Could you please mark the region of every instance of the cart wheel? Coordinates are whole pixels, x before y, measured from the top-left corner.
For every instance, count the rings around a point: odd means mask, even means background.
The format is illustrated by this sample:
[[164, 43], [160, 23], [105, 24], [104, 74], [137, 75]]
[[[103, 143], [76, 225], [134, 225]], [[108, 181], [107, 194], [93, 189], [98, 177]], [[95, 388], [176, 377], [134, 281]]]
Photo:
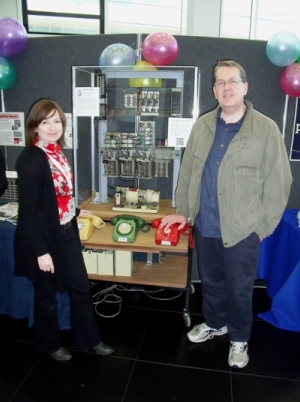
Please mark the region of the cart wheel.
[[191, 321], [190, 314], [188, 313], [184, 313], [183, 316], [185, 324], [186, 327], [190, 327], [191, 325]]
[[195, 288], [193, 284], [191, 284], [190, 287], [190, 294], [194, 294], [195, 292]]

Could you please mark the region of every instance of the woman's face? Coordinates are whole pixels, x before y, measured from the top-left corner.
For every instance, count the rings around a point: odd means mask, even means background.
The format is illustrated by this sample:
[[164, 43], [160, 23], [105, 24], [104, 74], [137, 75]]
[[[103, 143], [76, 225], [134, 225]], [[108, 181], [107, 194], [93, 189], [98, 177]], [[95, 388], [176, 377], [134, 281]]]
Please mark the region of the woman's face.
[[58, 140], [59, 140], [63, 133], [63, 126], [58, 111], [55, 111], [55, 113], [52, 111], [45, 119], [41, 121], [41, 122], [36, 129], [36, 131], [38, 135], [40, 140], [44, 141], [49, 143], [56, 144]]

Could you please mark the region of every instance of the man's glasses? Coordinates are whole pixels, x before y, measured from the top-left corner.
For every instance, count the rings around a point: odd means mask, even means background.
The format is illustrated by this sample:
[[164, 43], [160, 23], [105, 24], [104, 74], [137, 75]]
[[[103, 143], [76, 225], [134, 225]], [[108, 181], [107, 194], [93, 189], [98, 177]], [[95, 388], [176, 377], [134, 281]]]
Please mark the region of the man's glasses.
[[226, 82], [227, 83], [229, 87], [235, 87], [238, 83], [243, 82], [245, 81], [241, 80], [240, 80], [232, 78], [227, 81], [222, 80], [216, 81], [214, 85], [218, 87], [218, 88], [222, 88], [226, 86]]

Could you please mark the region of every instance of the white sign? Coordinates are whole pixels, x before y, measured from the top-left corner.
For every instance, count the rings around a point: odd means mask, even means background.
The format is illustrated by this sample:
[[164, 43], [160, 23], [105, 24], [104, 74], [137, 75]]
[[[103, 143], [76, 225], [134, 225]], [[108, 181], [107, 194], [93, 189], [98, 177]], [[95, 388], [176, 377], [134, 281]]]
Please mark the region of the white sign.
[[73, 100], [74, 112], [75, 116], [99, 116], [100, 92], [100, 87], [77, 87], [73, 89]]
[[25, 146], [25, 140], [24, 119], [24, 112], [0, 112], [0, 145], [17, 146]]
[[169, 118], [168, 121], [168, 146], [173, 147], [186, 147], [187, 141], [189, 137], [194, 121], [194, 119], [190, 118]]

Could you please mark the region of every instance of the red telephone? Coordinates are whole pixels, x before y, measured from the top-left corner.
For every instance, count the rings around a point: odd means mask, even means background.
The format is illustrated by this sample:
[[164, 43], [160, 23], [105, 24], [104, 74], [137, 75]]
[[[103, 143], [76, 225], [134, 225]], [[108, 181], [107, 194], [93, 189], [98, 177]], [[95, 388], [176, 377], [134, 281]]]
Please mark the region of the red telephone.
[[190, 227], [186, 224], [182, 229], [178, 230], [178, 226], [180, 226], [181, 225], [177, 223], [172, 225], [167, 229], [159, 227], [160, 223], [161, 223], [161, 219], [156, 219], [151, 224], [152, 228], [156, 228], [157, 229], [155, 237], [155, 243], [158, 244], [167, 245], [171, 245], [175, 246], [177, 245], [179, 240], [180, 234], [186, 232], [186, 230]]

